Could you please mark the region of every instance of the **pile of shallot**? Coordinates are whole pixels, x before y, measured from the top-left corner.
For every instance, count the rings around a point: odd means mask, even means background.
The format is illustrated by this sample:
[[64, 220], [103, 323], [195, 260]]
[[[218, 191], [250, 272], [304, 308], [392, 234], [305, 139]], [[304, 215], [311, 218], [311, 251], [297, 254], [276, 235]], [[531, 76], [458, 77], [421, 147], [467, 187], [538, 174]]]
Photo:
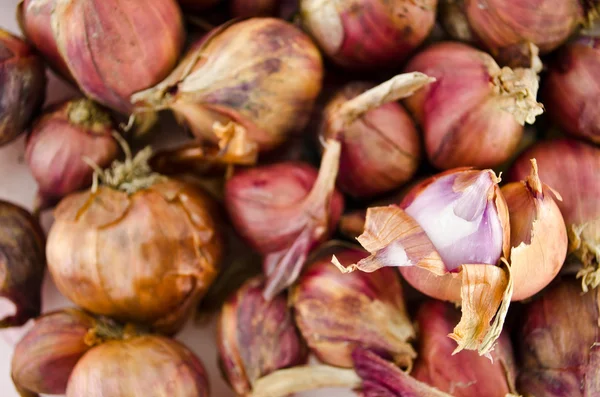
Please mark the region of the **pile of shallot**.
[[[282, 397], [330, 387], [349, 389], [363, 397], [600, 396], [600, 2], [591, 0], [19, 0], [15, 10], [22, 38], [0, 28], [0, 150], [19, 153], [38, 189], [14, 204], [1, 195], [13, 187], [0, 188], [0, 328], [21, 329], [8, 374], [0, 375], [0, 387], [9, 396], [66, 395], [67, 397], [214, 397], [213, 365], [217, 363], [233, 397]], [[54, 287], [67, 299], [64, 309], [46, 310], [42, 285], [46, 269]], [[45, 100], [49, 80], [61, 79], [78, 93], [59, 102]], [[178, 340], [181, 331], [216, 323], [215, 340], [188, 339], [187, 347]], [[16, 392], [1, 381], [10, 377]]]

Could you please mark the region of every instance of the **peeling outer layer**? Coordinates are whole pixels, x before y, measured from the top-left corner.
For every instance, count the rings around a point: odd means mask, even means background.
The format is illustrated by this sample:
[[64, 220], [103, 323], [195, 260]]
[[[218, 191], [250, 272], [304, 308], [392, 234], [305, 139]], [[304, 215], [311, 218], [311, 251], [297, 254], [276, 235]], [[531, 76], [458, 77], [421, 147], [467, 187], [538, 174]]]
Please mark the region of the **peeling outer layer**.
[[421, 305], [417, 317], [417, 325], [420, 332], [418, 358], [410, 375], [418, 380], [456, 397], [477, 397], [481, 396], [496, 397], [505, 397], [508, 393], [515, 393], [516, 370], [511, 343], [507, 333], [502, 333], [494, 350], [490, 353], [492, 360], [480, 356], [476, 353], [471, 351], [465, 351], [452, 355], [455, 346], [453, 342], [444, 336], [451, 332], [454, 326], [460, 317], [459, 311], [450, 304], [432, 300]]
[[74, 367], [81, 357], [96, 344], [106, 339], [119, 338], [121, 331], [115, 325], [114, 329], [110, 323], [105, 323], [78, 309], [66, 309], [47, 314], [35, 320], [34, 325], [16, 346], [11, 365], [11, 376], [15, 385], [21, 396], [26, 397], [36, 397], [40, 394], [65, 394], [68, 380]]
[[364, 397], [401, 397], [408, 396], [431, 397], [452, 397], [452, 395], [448, 394], [415, 379], [392, 363], [373, 352], [368, 350], [358, 348], [353, 351], [352, 357], [354, 362], [355, 370], [362, 380], [362, 384], [360, 388], [360, 395]]
[[422, 43], [434, 26], [437, 0], [391, 0], [301, 0], [300, 4], [302, 23], [329, 57], [338, 64], [349, 69], [388, 69], [397, 66]]
[[248, 20], [222, 25], [194, 44], [172, 74], [155, 87], [133, 95], [132, 102], [139, 113], [150, 110], [171, 109], [179, 120], [187, 125], [192, 133], [200, 139], [215, 142], [221, 140], [213, 133], [213, 124], [218, 121], [225, 125], [229, 122], [235, 122], [245, 129], [248, 140], [257, 144], [260, 151], [272, 149], [285, 141], [292, 132], [300, 130], [307, 122], [314, 102], [321, 89], [323, 66], [319, 51], [305, 34], [292, 25], [274, 18], [253, 18]]
[[[357, 272], [349, 274], [342, 274], [330, 263], [329, 256], [323, 253], [309, 265], [291, 291], [290, 302], [293, 306], [297, 325], [312, 351], [322, 362], [339, 367], [352, 367], [352, 352], [354, 348], [359, 347], [370, 349], [389, 355], [396, 363], [404, 368], [411, 368], [415, 353], [409, 342], [414, 338], [415, 332], [405, 307], [401, 285], [397, 275], [393, 269], [386, 268], [374, 273]], [[338, 248], [335, 251], [338, 258], [346, 262], [356, 262], [368, 254], [357, 248]]]
[[116, 132], [114, 125], [108, 113], [90, 100], [83, 98], [68, 101], [48, 109], [34, 123], [27, 138], [25, 159], [38, 185], [38, 192], [36, 200], [37, 211], [51, 206], [66, 195], [91, 185], [94, 171], [84, 160], [85, 157], [101, 167], [107, 167], [117, 158], [118, 146], [113, 136]]
[[121, 113], [130, 114], [133, 109], [129, 99], [133, 93], [153, 86], [167, 76], [175, 65], [184, 43], [184, 32], [182, 15], [176, 0], [76, 0], [29, 0], [21, 5], [21, 26], [36, 45], [42, 47], [54, 66], [65, 76], [67, 68], [72, 78], [87, 96]]
[[110, 397], [133, 396], [156, 397], [161, 396], [206, 397], [210, 395], [208, 375], [201, 361], [186, 347], [177, 341], [164, 337], [152, 335], [144, 335], [124, 340], [115, 340], [104, 343], [89, 351], [76, 365], [68, 382], [66, 397]]
[[545, 105], [549, 110], [549, 114], [556, 123], [566, 132], [573, 136], [583, 138], [593, 143], [600, 144], [600, 105], [597, 99], [600, 95], [600, 90], [594, 82], [600, 81], [600, 38], [583, 36], [561, 49], [548, 65], [548, 71], [545, 78], [544, 89], [542, 93]]
[[437, 80], [403, 101], [423, 129], [428, 160], [437, 168], [446, 169], [462, 166], [471, 166], [483, 168], [497, 166], [508, 160], [517, 148], [523, 134], [523, 124], [532, 124], [543, 111], [543, 106], [536, 101], [538, 86], [537, 72], [542, 69], [536, 48], [531, 48], [530, 68], [500, 68], [490, 55], [464, 44], [452, 42], [444, 42], [433, 45], [416, 55], [405, 68], [406, 72], [419, 71]]
[[494, 56], [498, 56], [506, 62], [510, 62], [510, 54], [516, 51], [525, 43], [532, 43], [539, 47], [541, 53], [545, 54], [560, 46], [577, 28], [583, 19], [583, 11], [580, 0], [486, 0], [485, 7], [481, 7], [479, 0], [461, 0], [462, 7], [471, 28], [475, 35], [490, 51]]
[[408, 73], [399, 75], [379, 85], [361, 82], [353, 82], [343, 87], [326, 106], [320, 132], [325, 138], [339, 139], [342, 145], [338, 183], [344, 191], [355, 197], [367, 197], [386, 192], [397, 187], [411, 179], [420, 164], [421, 150], [418, 133], [413, 121], [397, 100], [408, 96], [435, 80], [420, 73]]
[[41, 309], [41, 289], [46, 261], [44, 252], [45, 246], [45, 236], [37, 220], [28, 212], [24, 209], [11, 203], [0, 200], [0, 301], [8, 302], [12, 311], [0, 313], [0, 328], [24, 325], [29, 319], [39, 316]]
[[213, 216], [213, 204], [201, 190], [192, 184], [163, 178], [148, 186], [131, 193], [103, 185], [95, 190], [73, 194], [62, 200], [55, 212], [55, 222], [49, 233], [47, 251], [49, 269], [58, 288], [63, 294], [84, 309], [124, 321], [132, 321], [150, 325], [154, 330], [170, 334], [178, 330], [216, 277], [222, 250], [222, 241]]
[[583, 295], [579, 286], [574, 280], [564, 280], [545, 291], [541, 298], [529, 304], [526, 309], [524, 322], [518, 334], [522, 365], [518, 382], [519, 390], [526, 395], [554, 397], [581, 397], [600, 395], [600, 351], [599, 347], [600, 339], [598, 306], [600, 301], [597, 290]]
[[597, 174], [600, 167], [600, 149], [591, 145], [578, 141], [567, 139], [539, 142], [523, 153], [517, 160], [509, 171], [509, 179], [515, 181], [525, 179], [531, 170], [529, 159], [536, 158], [539, 168], [540, 179], [557, 191], [562, 197], [562, 201], [556, 201], [566, 223], [569, 240], [569, 251], [581, 261], [583, 267], [578, 275], [582, 280], [583, 289], [596, 288], [600, 283], [600, 273], [597, 269], [600, 263], [600, 206], [597, 199], [600, 195], [600, 179]]
[[224, 304], [218, 321], [217, 336], [220, 366], [228, 381], [238, 396], [250, 396], [255, 383], [261, 378], [283, 368], [292, 367], [306, 363], [308, 351], [298, 333], [288, 306], [285, 294], [279, 295], [267, 302], [263, 297], [264, 281], [261, 276], [249, 280]]
[[25, 131], [26, 127], [44, 102], [46, 83], [45, 68], [42, 60], [27, 43], [0, 28], [0, 85], [2, 89], [0, 93], [0, 146], [10, 142]]
[[343, 210], [343, 197], [335, 188], [340, 150], [339, 142], [328, 139], [318, 174], [311, 166], [302, 163], [288, 162], [246, 170], [232, 177], [227, 183], [225, 189], [225, 203], [233, 224], [242, 237], [254, 248], [265, 256], [263, 268], [267, 278], [264, 295], [267, 300], [272, 298], [289, 286], [296, 280], [309, 253], [316, 245], [325, 240], [334, 229]]
[[524, 181], [510, 183], [502, 187], [501, 191], [507, 202], [511, 224], [511, 253], [510, 260], [515, 288], [512, 300], [520, 300], [528, 298], [540, 291], [553, 280], [562, 267], [566, 257], [568, 245], [567, 233], [564, 221], [559, 208], [554, 199], [561, 201], [560, 195], [540, 181], [536, 159], [531, 159], [531, 173]]
[[461, 303], [463, 316], [450, 337], [458, 342], [457, 352], [463, 349], [476, 350], [482, 355], [489, 353], [500, 334], [512, 295], [513, 283], [509, 265], [504, 269], [498, 265], [502, 257], [509, 257], [510, 227], [506, 203], [497, 184], [499, 180], [491, 170], [478, 171], [466, 168], [448, 171], [430, 178], [415, 187], [404, 199], [401, 206], [376, 207], [367, 209], [365, 230], [357, 240], [371, 255], [346, 267], [334, 256], [332, 261], [344, 274], [357, 270], [372, 272], [385, 267], [398, 267], [407, 281], [423, 293], [438, 299]]

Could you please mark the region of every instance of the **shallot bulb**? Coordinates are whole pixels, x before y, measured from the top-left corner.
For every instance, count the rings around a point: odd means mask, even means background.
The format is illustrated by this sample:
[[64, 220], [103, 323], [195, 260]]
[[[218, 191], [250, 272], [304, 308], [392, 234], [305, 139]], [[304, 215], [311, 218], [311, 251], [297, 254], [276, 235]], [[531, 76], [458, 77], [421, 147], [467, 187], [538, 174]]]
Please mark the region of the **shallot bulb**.
[[334, 188], [340, 152], [340, 144], [336, 141], [328, 140], [319, 172], [308, 164], [297, 162], [284, 162], [241, 171], [228, 180], [225, 187], [225, 204], [233, 224], [242, 237], [255, 249], [265, 256], [263, 268], [267, 278], [264, 295], [267, 300], [271, 299], [295, 281], [300, 272], [309, 252], [327, 237], [334, 228], [343, 210], [343, 196]]
[[394, 101], [411, 95], [420, 88], [434, 80], [420, 73], [410, 73], [397, 76], [378, 86], [369, 83], [355, 82], [344, 86], [329, 102], [324, 111], [324, 119], [320, 133], [326, 138], [338, 139], [342, 145], [338, 183], [342, 190], [355, 197], [369, 197], [392, 190], [411, 179], [419, 166], [421, 154], [420, 139], [414, 122], [402, 106]]
[[26, 210], [14, 204], [1, 200], [0, 201], [0, 328], [24, 325], [29, 319], [39, 316], [41, 309], [41, 289], [46, 261], [45, 252], [45, 236], [37, 220]]
[[[405, 307], [402, 288], [397, 273], [391, 268], [382, 269], [378, 272], [342, 274], [330, 262], [330, 256], [319, 255], [317, 259], [307, 267], [290, 294], [290, 302], [294, 309], [296, 321], [301, 333], [312, 351], [322, 362], [339, 367], [353, 367], [352, 352], [357, 346], [388, 354], [393, 357], [396, 363], [406, 368], [411, 368], [415, 353], [409, 342], [416, 334]], [[360, 249], [336, 249], [336, 257], [347, 262], [356, 262], [369, 255]]]
[[460, 317], [460, 313], [450, 304], [432, 300], [425, 303], [420, 307], [416, 318], [417, 322], [417, 327], [420, 331], [418, 357], [411, 375], [418, 380], [424, 382], [456, 397], [504, 397], [513, 391], [517, 373], [511, 343], [507, 332], [502, 332], [495, 349], [491, 353], [492, 361], [471, 351], [463, 351], [453, 355], [454, 345], [450, 339], [445, 337], [449, 334]]
[[472, 166], [481, 168], [498, 166], [509, 159], [518, 146], [523, 134], [523, 124], [535, 122], [535, 117], [543, 112], [543, 106], [537, 102], [539, 59], [534, 54], [531, 68], [500, 68], [490, 55], [464, 44], [449, 42], [443, 42], [431, 46], [418, 54], [410, 61], [405, 70], [422, 72], [437, 80], [418, 91], [404, 102], [423, 129], [426, 153], [430, 162], [437, 168], [446, 169], [462, 166]]
[[422, 43], [434, 26], [437, 0], [350, 0], [342, 1], [300, 0], [300, 6], [302, 23], [327, 55], [336, 63], [350, 69], [388, 69], [398, 66]]
[[305, 364], [307, 357], [307, 350], [295, 326], [285, 294], [279, 295], [267, 302], [263, 297], [264, 281], [261, 276], [249, 280], [224, 303], [218, 322], [217, 336], [220, 365], [228, 381], [239, 396], [251, 395], [254, 384], [261, 378], [280, 369]]
[[147, 147], [133, 159], [128, 151], [124, 163], [114, 162], [110, 169], [96, 172], [103, 184], [94, 184], [91, 190], [69, 195], [60, 202], [55, 211], [55, 221], [49, 233], [47, 247], [48, 267], [58, 288], [65, 296], [84, 309], [120, 320], [137, 322], [149, 325], [156, 331], [170, 333], [177, 331], [216, 277], [222, 250], [222, 240], [216, 224], [212, 202], [202, 190], [190, 183], [167, 178], [151, 172], [147, 162], [151, 153]]
[[94, 339], [107, 336], [102, 334], [102, 330], [106, 330], [103, 323], [79, 309], [66, 309], [46, 314], [35, 320], [34, 325], [16, 346], [12, 359], [11, 370], [11, 377], [16, 387], [22, 396], [38, 395], [36, 393], [51, 394], [64, 394], [73, 368], [82, 356], [93, 347]]
[[88, 352], [81, 358], [73, 370], [67, 386], [66, 397], [160, 397], [164, 396], [183, 397], [206, 397], [210, 395], [208, 375], [200, 359], [186, 347], [177, 341], [164, 337], [152, 335], [142, 335], [122, 340], [111, 340], [101, 344]]
[[40, 58], [27, 43], [0, 28], [0, 146], [10, 142], [25, 131], [26, 127], [39, 109], [44, 101], [46, 82], [44, 64]]
[[582, 296], [579, 286], [572, 280], [565, 280], [547, 290], [541, 298], [529, 304], [525, 312], [525, 318], [518, 332], [519, 348], [522, 363], [518, 384], [519, 390], [526, 395], [552, 397], [580, 397], [600, 395], [600, 334], [598, 328], [599, 317], [597, 291]]
[[60, 73], [71, 77], [88, 97], [121, 113], [130, 114], [133, 109], [130, 99], [131, 94], [156, 85], [171, 72], [174, 67], [182, 49], [185, 35], [181, 11], [176, 0], [25, 0], [20, 5], [19, 10], [22, 29], [27, 37], [41, 50]]
[[459, 168], [431, 177], [412, 189], [399, 206], [375, 207], [367, 209], [364, 233], [357, 240], [371, 255], [345, 268], [334, 255], [333, 261], [344, 273], [356, 270], [372, 272], [385, 267], [399, 267], [405, 279], [421, 292], [438, 299], [462, 303], [463, 317], [450, 336], [458, 343], [457, 351], [464, 349], [477, 349], [480, 354], [487, 354], [492, 348], [501, 328], [512, 295], [513, 285], [510, 272], [497, 265], [502, 257], [509, 258], [510, 244], [510, 227], [506, 203], [498, 185], [499, 180], [492, 170], [479, 171], [466, 168]]
[[560, 195], [540, 180], [536, 159], [531, 159], [531, 174], [523, 181], [510, 183], [502, 187], [501, 191], [507, 203], [510, 221], [511, 239], [511, 252], [512, 274], [515, 286], [512, 300], [520, 300], [529, 298], [544, 288], [559, 272], [566, 258], [568, 242], [566, 227], [557, 202], [561, 200]]
[[101, 167], [108, 167], [118, 155], [118, 147], [113, 135], [116, 131], [109, 114], [89, 99], [75, 99], [63, 103], [47, 110], [35, 121], [29, 133], [26, 146], [25, 159], [38, 185], [38, 205], [40, 209], [47, 207], [66, 195], [91, 185], [94, 170], [84, 161], [85, 157]]
[[598, 99], [600, 95], [600, 90], [594, 82], [598, 81], [600, 77], [597, 73], [600, 69], [600, 39], [592, 37], [582, 37], [566, 45], [549, 64], [544, 86], [543, 95], [544, 103], [547, 107], [552, 118], [564, 131], [576, 137], [584, 138], [596, 144], [600, 144], [600, 103]]
[[565, 42], [583, 20], [584, 11], [580, 0], [486, 0], [484, 4], [479, 0], [443, 0], [452, 4], [454, 14], [445, 18], [445, 25], [453, 27], [447, 30], [451, 33], [462, 32], [454, 37], [460, 39], [468, 36], [468, 31], [494, 55], [509, 63], [523, 51], [527, 47], [527, 43], [532, 43], [538, 47], [543, 54], [550, 52]]
[[[251, 146], [253, 151], [262, 151], [272, 149], [285, 141], [291, 132], [300, 130], [307, 122], [314, 102], [321, 89], [323, 70], [321, 57], [316, 47], [305, 34], [291, 24], [272, 18], [253, 18], [247, 20], [221, 26], [199, 41], [195, 43], [173, 73], [157, 86], [134, 95], [132, 99], [137, 111], [141, 113], [150, 110], [171, 109], [179, 120], [185, 123], [194, 135], [200, 139], [220, 143], [225, 149], [232, 138]], [[214, 126], [219, 124], [226, 125], [232, 122], [238, 126], [231, 132], [215, 131]]]
[[510, 171], [510, 180], [518, 180], [526, 178], [530, 168], [529, 159], [535, 158], [539, 167], [540, 179], [557, 191], [562, 197], [562, 201], [556, 201], [566, 223], [569, 240], [569, 251], [581, 260], [583, 267], [578, 276], [581, 277], [584, 290], [597, 287], [600, 283], [600, 272], [598, 268], [600, 264], [600, 205], [598, 201], [600, 194], [600, 179], [597, 174], [600, 169], [600, 148], [578, 141], [567, 139], [539, 142], [523, 153], [517, 160]]

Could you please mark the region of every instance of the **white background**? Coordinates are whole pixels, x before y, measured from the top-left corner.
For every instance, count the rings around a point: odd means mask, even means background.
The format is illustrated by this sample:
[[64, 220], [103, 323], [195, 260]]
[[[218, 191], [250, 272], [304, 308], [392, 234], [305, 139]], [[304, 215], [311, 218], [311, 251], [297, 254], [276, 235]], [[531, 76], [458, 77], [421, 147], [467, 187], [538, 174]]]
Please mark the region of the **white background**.
[[[24, 147], [24, 139], [22, 137], [11, 144], [0, 148], [0, 199], [16, 202], [27, 208], [31, 209], [36, 188], [36, 184], [23, 161]], [[182, 341], [195, 352], [203, 361], [210, 375], [211, 395], [217, 397], [231, 397], [235, 396], [221, 378], [217, 365], [214, 323], [202, 327], [195, 325], [190, 322], [177, 338]], [[0, 330], [0, 397], [18, 397], [10, 379], [10, 364], [14, 345], [25, 331], [27, 326], [21, 329]], [[45, 312], [73, 305], [58, 293], [47, 273], [43, 289], [43, 308]], [[15, 33], [19, 33], [15, 17], [15, 10], [18, 0], [0, 0], [0, 27]], [[61, 82], [52, 77], [48, 88], [47, 103], [52, 103], [70, 96], [72, 91]], [[304, 397], [348, 397], [356, 395], [348, 391], [330, 389], [301, 394], [297, 395]], [[44, 216], [46, 231], [51, 221], [51, 216]]]

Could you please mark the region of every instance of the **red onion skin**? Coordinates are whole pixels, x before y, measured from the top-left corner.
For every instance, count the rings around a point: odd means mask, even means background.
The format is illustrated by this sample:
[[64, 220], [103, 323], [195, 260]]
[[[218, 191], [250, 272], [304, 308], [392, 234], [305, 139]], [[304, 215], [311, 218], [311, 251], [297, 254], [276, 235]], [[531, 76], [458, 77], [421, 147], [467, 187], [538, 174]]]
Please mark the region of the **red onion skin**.
[[550, 52], [564, 42], [577, 27], [584, 15], [579, 0], [486, 0], [484, 4], [477, 0], [464, 0], [465, 12], [471, 28], [480, 41], [495, 55], [504, 51], [510, 51], [510, 47], [516, 47], [525, 42], [531, 42], [537, 46], [542, 53]]
[[[352, 367], [352, 353], [355, 348], [364, 348], [387, 354], [398, 360], [398, 364], [406, 365], [412, 362], [414, 352], [407, 341], [414, 338], [414, 330], [405, 308], [402, 286], [396, 272], [391, 268], [383, 268], [371, 273], [357, 272], [343, 274], [331, 264], [331, 255], [323, 254], [307, 267], [291, 292], [289, 301], [294, 306], [297, 325], [312, 351], [322, 361], [330, 365], [341, 367]], [[334, 252], [341, 261], [352, 263], [364, 258], [368, 255], [363, 250], [348, 248], [338, 248]], [[347, 315], [354, 311], [358, 311], [354, 317]], [[331, 309], [325, 312], [323, 308]]]
[[328, 105], [325, 111], [326, 119], [321, 128], [322, 133], [326, 138], [337, 137], [342, 144], [340, 163], [340, 170], [337, 181], [340, 189], [354, 197], [363, 198], [371, 197], [394, 189], [411, 179], [418, 167], [420, 160], [420, 139], [415, 124], [404, 108], [398, 102], [390, 102], [369, 111], [346, 127], [341, 133], [333, 129], [331, 123], [336, 114], [336, 108], [346, 101], [375, 86], [369, 83], [356, 82], [344, 86]]
[[530, 172], [530, 159], [535, 158], [538, 164], [540, 179], [559, 193], [562, 197], [562, 201], [556, 201], [561, 211], [568, 228], [572, 224], [581, 224], [600, 217], [600, 206], [597, 201], [600, 196], [600, 179], [598, 175], [600, 168], [600, 148], [572, 139], [558, 139], [550, 141], [540, 141], [527, 150], [515, 161], [508, 174], [508, 180], [513, 181], [523, 180]]
[[[233, 224], [238, 232], [254, 249], [263, 254], [279, 251], [289, 246], [297, 236], [296, 230], [293, 234], [282, 235], [278, 232], [289, 229], [288, 224], [296, 214], [295, 210], [307, 196], [317, 178], [318, 171], [308, 164], [297, 162], [286, 162], [244, 170], [236, 174], [225, 185], [225, 202]], [[330, 204], [329, 219], [331, 228], [335, 227], [343, 211], [343, 196], [336, 190], [333, 195]]]
[[[391, 68], [397, 66], [417, 48], [427, 36], [434, 26], [437, 0], [427, 0], [420, 2], [409, 0], [349, 0], [342, 6], [338, 6], [335, 12], [339, 19], [338, 24], [342, 32], [338, 43], [325, 43], [329, 38], [316, 40], [327, 55], [336, 63], [346, 68], [359, 70], [370, 69]], [[314, 31], [303, 7], [309, 7], [313, 0], [301, 0], [301, 9], [309, 32]], [[327, 21], [319, 21], [320, 29], [327, 33], [332, 22], [329, 18]]]
[[[103, 120], [93, 120], [91, 112], [88, 119], [79, 121], [69, 114], [73, 105], [80, 103], [90, 109], [96, 106], [85, 98], [66, 102], [47, 110], [33, 125], [27, 139], [25, 158], [38, 185], [39, 189], [38, 196], [44, 202], [39, 204], [56, 202], [61, 198], [91, 184], [94, 170], [82, 159], [86, 157], [102, 168], [108, 167], [118, 154], [117, 144], [112, 135], [115, 131], [108, 114], [102, 113]], [[90, 126], [85, 126], [87, 122], [95, 123]]]
[[423, 129], [426, 152], [431, 163], [437, 168], [446, 169], [463, 166], [473, 166], [479, 168], [495, 167], [506, 161], [517, 147], [523, 133], [523, 127], [519, 125], [512, 114], [499, 108], [493, 100], [491, 77], [482, 52], [464, 44], [452, 42], [443, 42], [431, 46], [411, 59], [404, 71], [419, 71], [437, 79], [436, 82], [428, 85], [403, 101]]
[[0, 146], [7, 144], [23, 133], [31, 119], [40, 108], [44, 101], [46, 83], [45, 68], [41, 59], [27, 43], [6, 31], [1, 29], [0, 31]]
[[519, 392], [537, 396], [558, 397], [588, 397], [600, 395], [600, 366], [600, 350], [596, 344], [600, 342], [598, 303], [597, 291], [582, 295], [580, 284], [574, 280], [564, 280], [546, 291], [539, 299], [529, 304], [525, 312], [524, 322], [518, 335], [522, 357], [522, 366], [518, 383]]
[[19, 3], [17, 10], [17, 18], [22, 32], [27, 38], [38, 50], [43, 55], [45, 60], [55, 72], [64, 78], [70, 81], [74, 81], [68, 67], [59, 52], [55, 37], [53, 35], [51, 23], [51, 16], [56, 4], [57, 0], [24, 0]]
[[548, 108], [548, 113], [561, 129], [573, 136], [583, 138], [600, 145], [600, 88], [597, 83], [600, 79], [600, 38], [582, 37], [576, 41], [568, 44], [562, 49], [548, 66], [543, 93], [544, 105]]
[[492, 353], [493, 361], [486, 357], [481, 356], [475, 351], [462, 351], [453, 356], [452, 353], [456, 347], [456, 343], [446, 336], [452, 332], [455, 325], [460, 320], [460, 312], [451, 304], [431, 300], [425, 303], [420, 308], [416, 319], [420, 333], [420, 344], [417, 362], [411, 374], [417, 379], [452, 395], [456, 397], [504, 397], [511, 392], [507, 378], [507, 374], [513, 383], [516, 376], [516, 366], [514, 362], [513, 351], [508, 335], [503, 333]]

